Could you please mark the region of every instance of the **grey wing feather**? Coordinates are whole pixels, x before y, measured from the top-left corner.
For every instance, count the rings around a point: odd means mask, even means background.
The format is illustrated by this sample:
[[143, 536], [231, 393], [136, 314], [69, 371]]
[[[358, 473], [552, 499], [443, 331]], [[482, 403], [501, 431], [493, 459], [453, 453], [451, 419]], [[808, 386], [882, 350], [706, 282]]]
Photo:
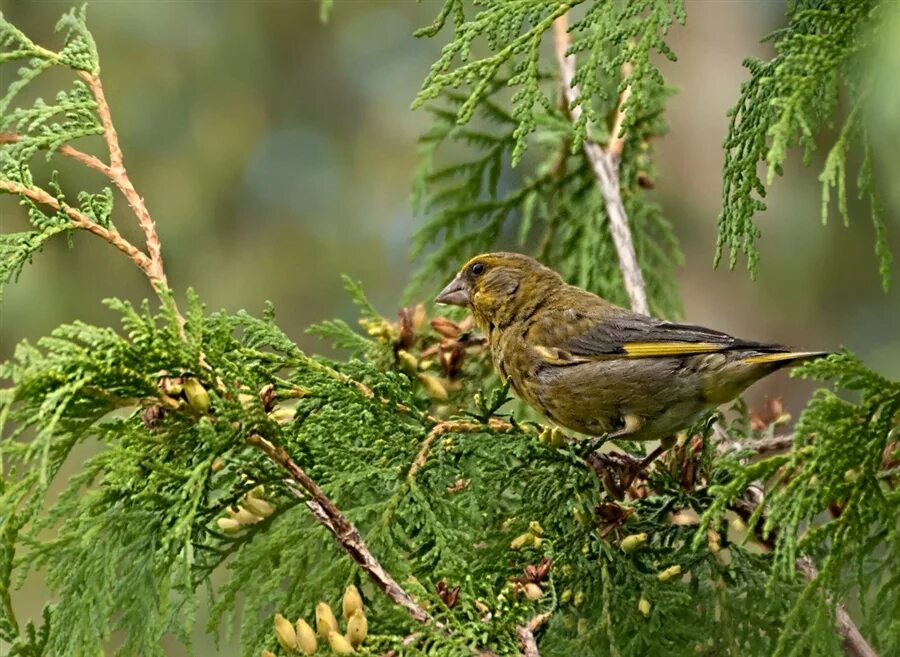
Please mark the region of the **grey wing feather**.
[[592, 356], [597, 355], [611, 355], [625, 353], [625, 345], [632, 343], [650, 343], [654, 342], [667, 343], [679, 342], [692, 343], [708, 343], [722, 346], [720, 350], [749, 350], [763, 352], [773, 352], [788, 351], [787, 347], [781, 345], [742, 340], [720, 331], [694, 325], [677, 323], [660, 320], [638, 314], [630, 314], [600, 321], [583, 333], [568, 340], [564, 347], [574, 355]]

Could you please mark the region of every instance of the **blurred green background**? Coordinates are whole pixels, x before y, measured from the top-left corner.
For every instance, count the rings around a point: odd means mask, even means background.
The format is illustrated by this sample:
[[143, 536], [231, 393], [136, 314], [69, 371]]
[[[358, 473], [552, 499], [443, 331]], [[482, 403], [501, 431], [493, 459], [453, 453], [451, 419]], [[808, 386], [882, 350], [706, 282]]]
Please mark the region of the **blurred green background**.
[[[88, 20], [99, 47], [103, 80], [131, 178], [158, 224], [169, 280], [181, 297], [192, 286], [211, 309], [261, 311], [264, 300], [275, 302], [281, 324], [304, 349], [325, 351], [325, 346], [303, 332], [309, 323], [338, 316], [353, 323], [356, 315], [341, 287], [340, 273], [362, 280], [372, 300], [385, 315], [393, 316], [413, 265], [407, 257], [411, 234], [423, 219], [412, 215], [408, 198], [418, 136], [428, 127], [428, 115], [408, 107], [444, 39], [416, 40], [411, 32], [430, 21], [441, 5], [435, 0], [336, 0], [329, 24], [321, 25], [314, 1], [161, 2], [121, 0], [91, 2]], [[669, 103], [670, 134], [656, 145], [660, 172], [654, 193], [675, 225], [688, 261], [679, 276], [688, 320], [754, 339], [777, 341], [815, 350], [849, 346], [877, 371], [900, 378], [900, 279], [888, 294], [882, 291], [873, 250], [873, 231], [866, 207], [852, 204], [849, 229], [833, 214], [824, 228], [820, 221], [820, 152], [808, 170], [794, 157], [770, 190], [769, 211], [756, 217], [762, 231], [760, 277], [752, 283], [741, 264], [735, 272], [711, 269], [721, 197], [722, 144], [727, 130], [727, 113], [747, 75], [740, 62], [749, 55], [772, 57], [772, 48], [759, 40], [784, 23], [784, 2], [687, 1], [688, 25], [673, 27], [669, 42], [680, 59], [661, 67], [679, 93]], [[60, 238], [35, 259], [0, 304], [0, 357], [8, 358], [18, 341], [43, 336], [61, 323], [77, 319], [106, 325], [117, 320], [99, 301], [113, 295], [137, 301], [152, 295], [144, 278], [118, 252], [88, 235], [78, 235], [71, 251]], [[872, 62], [885, 81], [872, 101], [869, 118], [892, 251], [900, 255], [900, 187], [892, 184], [900, 172], [900, 41], [898, 37]], [[51, 30], [68, 1], [0, 0], [4, 15], [39, 43], [58, 48], [61, 39]], [[781, 374], [753, 387], [749, 400], [781, 395], [796, 414], [814, 387]], [[24, 230], [25, 215], [13, 198], [0, 198], [0, 231]], [[64, 185], [71, 193], [100, 181], [66, 163]], [[36, 582], [21, 600], [24, 618], [39, 611], [45, 594]], [[51, 94], [70, 81], [55, 73], [42, 80], [44, 94]], [[198, 653], [213, 647], [198, 632]], [[4, 89], [14, 71], [0, 67]], [[826, 133], [818, 142], [826, 148], [835, 135]], [[131, 225], [121, 206], [117, 223]], [[225, 642], [222, 655], [237, 649]]]

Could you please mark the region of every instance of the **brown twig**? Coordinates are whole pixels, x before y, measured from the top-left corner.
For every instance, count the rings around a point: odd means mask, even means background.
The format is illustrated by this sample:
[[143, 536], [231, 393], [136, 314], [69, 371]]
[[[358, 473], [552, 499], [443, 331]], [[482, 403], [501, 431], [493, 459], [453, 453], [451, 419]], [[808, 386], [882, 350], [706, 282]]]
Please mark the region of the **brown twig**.
[[[585, 138], [583, 145], [584, 152], [595, 174], [598, 188], [603, 198], [609, 220], [611, 233], [616, 250], [627, 293], [633, 310], [640, 313], [649, 314], [645, 285], [637, 259], [619, 184], [619, 164], [625, 138], [620, 134], [624, 117], [624, 105], [630, 97], [630, 87], [626, 87], [620, 96], [609, 143], [606, 148]], [[574, 83], [575, 67], [575, 56], [568, 53], [571, 42], [566, 14], [554, 20], [554, 32], [555, 50], [559, 65], [564, 95], [573, 121], [578, 122], [583, 111], [578, 103], [580, 91]]]
[[117, 132], [112, 122], [110, 111], [99, 76], [81, 70], [78, 74], [88, 85], [97, 104], [97, 112], [103, 128], [103, 134], [109, 153], [110, 160], [108, 177], [121, 192], [134, 213], [145, 236], [147, 250], [150, 262], [150, 269], [148, 276], [151, 281], [165, 288], [169, 288], [163, 266], [161, 247], [156, 228], [142, 197], [136, 191], [124, 166], [122, 151], [119, 145]]
[[[102, 174], [108, 178], [112, 177], [111, 169], [107, 164], [95, 156], [83, 152], [67, 144], [58, 147], [55, 151], [66, 157], [76, 161]], [[0, 143], [16, 143], [22, 141], [22, 136], [16, 133], [0, 133]]]
[[792, 448], [796, 437], [792, 434], [771, 436], [766, 438], [750, 439], [743, 441], [735, 441], [730, 439], [717, 422], [713, 427], [717, 435], [722, 438], [716, 448], [717, 453], [722, 454], [726, 452], [739, 451], [745, 449], [750, 449], [760, 455], [778, 453], [788, 451]]
[[486, 425], [478, 422], [452, 420], [440, 422], [431, 429], [423, 441], [419, 451], [411, 466], [406, 479], [413, 479], [426, 462], [433, 442], [441, 435], [452, 432], [461, 433], [474, 433], [489, 430], [504, 433], [514, 429], [513, 424], [492, 417]]
[[286, 470], [290, 477], [302, 490], [292, 486], [294, 493], [304, 501], [317, 520], [331, 532], [344, 550], [384, 593], [397, 604], [405, 608], [413, 619], [424, 624], [433, 623], [432, 618], [392, 577], [381, 565], [364, 543], [357, 529], [342, 513], [318, 485], [290, 456], [283, 448], [277, 447], [261, 436], [255, 434], [248, 437], [248, 443], [264, 452], [270, 459]]
[[543, 613], [534, 617], [525, 625], [516, 625], [516, 631], [522, 650], [523, 657], [540, 657], [539, 651], [534, 633], [540, 626], [550, 618], [551, 613]]
[[[837, 603], [835, 607], [836, 613], [835, 623], [839, 634], [842, 638], [844, 651], [852, 657], [878, 657], [878, 655], [861, 634], [849, 615], [843, 603]], [[818, 571], [810, 558], [804, 556], [797, 559], [795, 564], [797, 568], [803, 575], [807, 581], [813, 581], [818, 575]], [[833, 602], [830, 596], [826, 596], [829, 602]]]
[[56, 210], [62, 210], [69, 218], [74, 228], [83, 229], [107, 241], [126, 255], [152, 280], [152, 264], [147, 255], [128, 241], [113, 228], [107, 228], [95, 222], [85, 214], [65, 203], [61, 203], [54, 197], [44, 190], [37, 188], [31, 188], [12, 182], [0, 180], [0, 190], [26, 197], [36, 203], [48, 206]]

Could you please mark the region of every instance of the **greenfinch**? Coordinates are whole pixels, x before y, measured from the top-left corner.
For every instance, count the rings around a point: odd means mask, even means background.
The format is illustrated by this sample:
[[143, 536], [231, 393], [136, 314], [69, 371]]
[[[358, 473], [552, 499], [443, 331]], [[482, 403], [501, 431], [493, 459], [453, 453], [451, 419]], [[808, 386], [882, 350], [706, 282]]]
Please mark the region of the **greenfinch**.
[[487, 334], [494, 366], [521, 399], [562, 427], [593, 436], [634, 440], [667, 440], [690, 425], [704, 413], [735, 398], [755, 381], [781, 368], [822, 356], [828, 352], [796, 352], [780, 345], [743, 340], [703, 327], [660, 320], [616, 306], [592, 293], [566, 283], [559, 274], [525, 255], [513, 253], [490, 253], [473, 257], [434, 300], [438, 303], [468, 307], [482, 330]]

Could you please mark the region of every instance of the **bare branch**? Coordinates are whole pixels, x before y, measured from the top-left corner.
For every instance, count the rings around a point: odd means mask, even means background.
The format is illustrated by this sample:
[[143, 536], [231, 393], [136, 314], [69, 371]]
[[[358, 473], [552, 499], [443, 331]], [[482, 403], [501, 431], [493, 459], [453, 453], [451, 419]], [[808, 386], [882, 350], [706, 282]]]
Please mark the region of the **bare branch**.
[[[610, 229], [632, 310], [645, 314], [649, 314], [645, 285], [637, 259], [626, 211], [622, 200], [619, 179], [619, 162], [625, 139], [620, 135], [623, 118], [623, 107], [630, 95], [630, 88], [626, 88], [620, 98], [612, 129], [610, 142], [607, 148], [585, 139], [583, 146], [584, 152], [594, 171], [598, 188], [603, 198], [610, 224]], [[575, 67], [575, 56], [567, 53], [571, 44], [567, 16], [563, 14], [554, 21], [555, 50], [559, 65], [564, 94], [573, 121], [577, 122], [583, 113], [578, 102], [580, 91], [574, 83]]]
[[368, 549], [355, 526], [349, 521], [311, 477], [293, 461], [289, 454], [282, 448], [277, 447], [261, 436], [254, 434], [248, 438], [248, 443], [259, 449], [288, 472], [290, 479], [298, 485], [290, 487], [294, 494], [301, 498], [319, 522], [334, 535], [340, 545], [381, 590], [397, 604], [405, 608], [413, 619], [424, 624], [432, 623], [433, 619], [393, 578], [381, 565]]

